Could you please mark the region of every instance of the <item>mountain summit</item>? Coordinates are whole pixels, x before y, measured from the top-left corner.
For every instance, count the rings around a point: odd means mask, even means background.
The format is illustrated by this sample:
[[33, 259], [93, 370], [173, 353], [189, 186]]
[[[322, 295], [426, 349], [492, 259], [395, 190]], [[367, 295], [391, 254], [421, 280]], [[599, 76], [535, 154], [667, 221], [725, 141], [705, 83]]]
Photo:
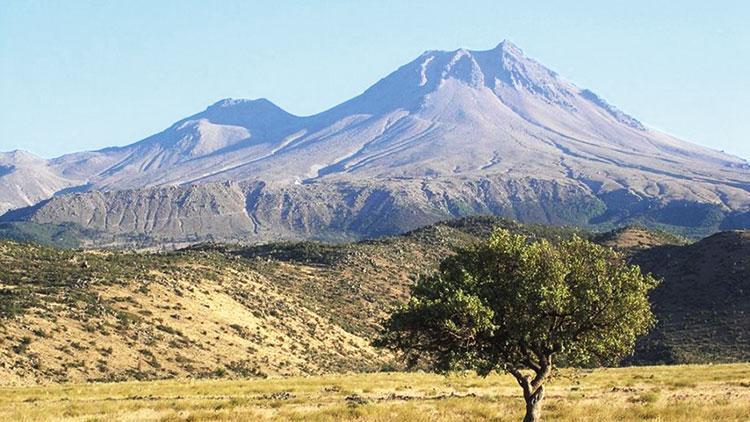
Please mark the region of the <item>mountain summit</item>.
[[[508, 40], [489, 50], [428, 51], [383, 78], [360, 95], [326, 111], [308, 117], [293, 116], [267, 100], [223, 100], [157, 134], [128, 146], [67, 155], [35, 165], [58, 191], [80, 190], [104, 192], [76, 194], [78, 207], [97, 197], [97, 213], [107, 214], [111, 206], [122, 212], [133, 204], [107, 202], [123, 200], [118, 191], [131, 190], [132, 201], [143, 202], [137, 190], [175, 186], [184, 191], [195, 184], [238, 182], [238, 202], [226, 208], [243, 217], [236, 224], [258, 224], [253, 201], [270, 200], [290, 207], [283, 219], [284, 237], [314, 237], [324, 234], [334, 222], [339, 232], [356, 237], [411, 228], [446, 217], [478, 213], [500, 214], [529, 221], [584, 224], [618, 224], [635, 219], [654, 224], [711, 230], [750, 219], [750, 169], [744, 160], [680, 140], [649, 128], [589, 90], [579, 88], [531, 58]], [[0, 192], [6, 209], [30, 205], [55, 194], [51, 188], [31, 195], [14, 174], [25, 166], [21, 162], [0, 172]], [[106, 231], [119, 229], [109, 221], [97, 225], [80, 217], [84, 210], [71, 211], [71, 197], [63, 196], [27, 214], [46, 222], [70, 221]], [[415, 215], [392, 227], [378, 226], [377, 219], [402, 212]], [[355, 199], [363, 189], [380, 192], [380, 200], [371, 199], [366, 209]], [[310, 197], [327, 197], [329, 211], [311, 210]], [[349, 226], [350, 221], [376, 221], [367, 227]]]

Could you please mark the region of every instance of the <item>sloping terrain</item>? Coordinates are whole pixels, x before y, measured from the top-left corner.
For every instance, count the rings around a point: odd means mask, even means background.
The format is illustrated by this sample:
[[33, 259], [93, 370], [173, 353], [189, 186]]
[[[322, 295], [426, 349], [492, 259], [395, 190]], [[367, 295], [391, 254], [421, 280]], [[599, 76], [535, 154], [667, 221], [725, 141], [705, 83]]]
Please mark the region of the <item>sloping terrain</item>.
[[0, 243], [0, 372], [4, 383], [18, 384], [60, 381], [147, 379], [170, 377], [257, 376], [376, 370], [394, 366], [390, 357], [368, 345], [379, 324], [388, 312], [407, 298], [412, 275], [431, 269], [456, 247], [469, 245], [488, 233], [496, 222], [540, 236], [569, 235], [573, 230], [535, 226], [524, 227], [490, 218], [469, 220], [431, 227], [402, 236], [353, 244], [329, 245], [311, 242], [274, 244], [252, 247], [205, 244], [181, 251], [166, 253], [88, 252], [65, 250], [5, 241]]
[[[60, 195], [52, 201], [4, 216], [4, 220], [78, 224], [114, 236], [134, 232], [155, 244], [170, 242], [180, 244], [212, 239], [260, 242], [281, 238], [361, 238], [413, 229], [450, 217], [489, 213], [534, 222], [577, 224], [607, 228], [635, 222], [656, 227], [671, 227], [696, 236], [727, 228], [748, 227], [750, 211], [750, 166], [745, 160], [679, 140], [647, 127], [590, 91], [576, 86], [527, 56], [513, 44], [505, 41], [489, 51], [429, 51], [385, 77], [357, 97], [313, 116], [293, 116], [266, 100], [222, 100], [152, 136], [127, 146], [67, 155], [28, 167], [45, 169], [28, 181], [0, 173], [0, 190], [5, 209], [27, 206], [60, 192], [86, 191], [75, 195]], [[260, 195], [278, 198], [259, 228], [254, 216]], [[345, 220], [346, 230], [337, 230], [325, 214], [356, 215], [356, 221], [368, 221], [365, 228]], [[394, 226], [382, 214], [410, 215], [408, 223]], [[366, 207], [358, 209], [359, 191], [374, 192]], [[225, 198], [227, 181], [237, 184], [232, 198]], [[193, 195], [200, 184], [200, 196], [184, 203], [179, 198]], [[183, 225], [185, 217], [201, 223]], [[20, 163], [13, 172], [28, 168]]]
[[[375, 370], [387, 362], [387, 357], [373, 350], [362, 336], [347, 331], [314, 308], [288, 283], [263, 275], [245, 261], [214, 253], [194, 253], [169, 256], [70, 252], [4, 242], [0, 248], [4, 270], [0, 280], [0, 317], [3, 321], [0, 331], [0, 369], [4, 383], [18, 384], [68, 381], [142, 379], [173, 377], [262, 376], [268, 374], [297, 374]], [[306, 275], [307, 268], [302, 267], [288, 273], [288, 277]]]
[[[0, 373], [4, 383], [19, 384], [58, 381], [137, 379], [177, 377], [255, 376], [377, 370], [399, 364], [369, 345], [382, 319], [396, 306], [407, 299], [413, 275], [433, 270], [441, 258], [488, 235], [494, 226], [501, 225], [536, 237], [559, 238], [576, 234], [596, 238], [577, 229], [519, 224], [488, 217], [450, 221], [398, 236], [347, 244], [291, 242], [253, 246], [205, 244], [170, 253], [146, 253], [64, 250], [6, 241], [0, 243]], [[602, 237], [609, 245], [628, 252], [645, 270], [665, 279], [652, 296], [659, 324], [652, 334], [641, 340], [635, 361], [643, 363], [740, 361], [750, 359], [747, 282], [750, 271], [750, 237], [746, 232], [724, 233], [688, 246], [673, 236], [630, 228]], [[641, 248], [642, 239], [648, 239], [649, 245]]]

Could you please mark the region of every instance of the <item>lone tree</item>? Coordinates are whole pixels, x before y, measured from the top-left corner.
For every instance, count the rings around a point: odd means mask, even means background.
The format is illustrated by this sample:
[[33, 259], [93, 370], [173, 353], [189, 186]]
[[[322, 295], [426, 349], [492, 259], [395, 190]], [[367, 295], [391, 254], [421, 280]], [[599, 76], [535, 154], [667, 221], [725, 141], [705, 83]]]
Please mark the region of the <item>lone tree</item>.
[[577, 237], [555, 244], [545, 240], [531, 242], [524, 236], [497, 228], [486, 243], [466, 249], [444, 260], [435, 274], [421, 277], [413, 289], [411, 300], [388, 319], [375, 345], [402, 352], [411, 366], [421, 363], [440, 371], [472, 369], [485, 376], [494, 371], [507, 372], [513, 375], [522, 389], [526, 404], [525, 421], [539, 421], [545, 385], [557, 363], [568, 366], [590, 366], [614, 364], [633, 351], [636, 337], [647, 332], [655, 322], [646, 294], [658, 284], [650, 275], [643, 275], [638, 267], [628, 265], [619, 253]]

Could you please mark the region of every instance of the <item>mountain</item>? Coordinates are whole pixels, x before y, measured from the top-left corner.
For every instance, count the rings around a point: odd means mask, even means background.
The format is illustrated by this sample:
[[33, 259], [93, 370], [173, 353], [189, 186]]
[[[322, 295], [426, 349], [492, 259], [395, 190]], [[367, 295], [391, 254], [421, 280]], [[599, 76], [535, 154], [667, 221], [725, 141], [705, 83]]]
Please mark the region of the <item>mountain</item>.
[[76, 184], [76, 182], [59, 175], [56, 170], [45, 160], [24, 151], [17, 150], [5, 153], [0, 152], [0, 213], [19, 207], [33, 205], [58, 193]]
[[[128, 146], [67, 155], [42, 163], [52, 176], [84, 193], [60, 195], [31, 209], [4, 216], [4, 221], [21, 220], [44, 223], [74, 223], [113, 235], [129, 233], [154, 244], [172, 238], [176, 243], [207, 238], [215, 228], [215, 238], [260, 242], [275, 239], [264, 234], [285, 232], [284, 238], [359, 238], [411, 229], [448, 218], [476, 214], [494, 214], [535, 222], [576, 224], [607, 227], [635, 222], [653, 226], [674, 227], [691, 236], [750, 225], [750, 166], [745, 160], [682, 141], [649, 128], [587, 89], [581, 89], [527, 56], [506, 40], [490, 51], [429, 51], [384, 78], [357, 97], [313, 116], [294, 116], [266, 100], [223, 100], [155, 135]], [[203, 185], [205, 203], [199, 206], [200, 218], [182, 209], [181, 199], [194, 195], [196, 185]], [[4, 196], [7, 208], [22, 207], [56, 193], [52, 191], [28, 201], [15, 193]], [[261, 218], [253, 214], [270, 196], [273, 212]], [[187, 229], [172, 220], [176, 214], [200, 223]], [[0, 176], [0, 185], [5, 191], [24, 181]], [[232, 199], [225, 196], [226, 181], [234, 183]], [[409, 215], [394, 224], [390, 215]], [[362, 210], [357, 200], [371, 203]]]
[[[74, 251], [0, 240], [0, 321], [0, 385], [184, 377], [237, 377], [377, 370], [399, 365], [388, 354], [369, 345], [384, 317], [407, 299], [414, 275], [434, 270], [438, 262], [456, 249], [481, 241], [497, 225], [538, 238], [560, 239], [575, 234], [593, 238], [583, 230], [551, 226], [519, 224], [490, 217], [453, 220], [400, 235], [353, 243], [282, 242], [255, 246], [203, 244], [167, 253], [138, 253], [118, 251]], [[659, 323], [651, 334], [639, 340], [638, 351], [631, 361], [642, 363], [668, 363], [746, 361], [750, 356], [749, 327], [750, 232], [725, 232], [687, 246], [678, 238], [631, 227], [595, 238], [631, 254], [631, 259], [664, 280], [650, 297]]]

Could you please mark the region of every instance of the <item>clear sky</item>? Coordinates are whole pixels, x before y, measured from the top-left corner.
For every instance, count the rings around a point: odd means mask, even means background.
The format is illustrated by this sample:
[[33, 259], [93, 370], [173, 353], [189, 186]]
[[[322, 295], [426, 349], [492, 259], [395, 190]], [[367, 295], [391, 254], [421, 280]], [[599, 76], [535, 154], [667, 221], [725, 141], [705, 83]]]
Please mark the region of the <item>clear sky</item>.
[[692, 141], [750, 159], [750, 1], [687, 1], [469, 1], [280, 1], [57, 1], [3, 0], [0, 4], [0, 151], [20, 148], [48, 157], [75, 151], [131, 143], [156, 132], [222, 98], [268, 98], [291, 113], [303, 115], [316, 113], [357, 95], [373, 83], [428, 49], [488, 49], [508, 38], [533, 57], [580, 86], [590, 88], [611, 103], [652, 126]]

